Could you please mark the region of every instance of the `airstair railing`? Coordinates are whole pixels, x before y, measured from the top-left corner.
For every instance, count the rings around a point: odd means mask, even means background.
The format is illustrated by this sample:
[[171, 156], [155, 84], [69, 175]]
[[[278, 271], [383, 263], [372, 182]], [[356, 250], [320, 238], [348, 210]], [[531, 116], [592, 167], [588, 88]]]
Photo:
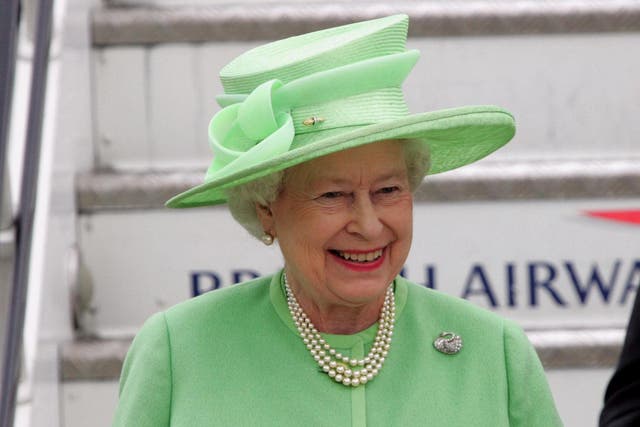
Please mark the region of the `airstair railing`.
[[[11, 121], [11, 112], [12, 106], [18, 32], [20, 13], [20, 4], [19, 0], [0, 1], [0, 193], [0, 227], [9, 229], [13, 218], [6, 218], [11, 216], [12, 210], [10, 203], [7, 164], [6, 160], [8, 149], [9, 132]], [[6, 330], [0, 329], [0, 360], [2, 367], [0, 374], [0, 426], [7, 425], [6, 419], [5, 400], [7, 400], [5, 393], [4, 379], [7, 374], [4, 368]], [[0, 301], [0, 328], [4, 327], [8, 322], [8, 313], [5, 317], [3, 309], [8, 307], [8, 301]], [[0, 289], [0, 295], [4, 299], [8, 294], [9, 289]], [[0, 277], [10, 277], [9, 272], [5, 272]], [[8, 287], [10, 283], [0, 283], [2, 287]]]
[[[13, 427], [22, 351], [23, 335], [30, 258], [40, 159], [42, 127], [50, 46], [53, 6], [53, 0], [40, 0], [38, 3], [35, 48], [34, 52], [24, 157], [19, 205], [15, 221], [16, 245], [11, 294], [9, 304], [2, 370], [2, 380], [0, 391], [0, 427]], [[14, 46], [12, 56], [8, 60], [13, 59], [14, 63], [11, 67], [15, 67], [15, 42], [18, 14], [16, 10], [10, 9], [14, 14], [7, 17], [8, 21], [15, 18], [16, 22], [10, 24]], [[17, 0], [4, 0], [0, 3], [9, 4], [17, 3]], [[0, 21], [0, 32], [5, 31], [4, 23]], [[2, 151], [6, 151], [6, 147], [2, 147]], [[14, 5], [9, 7], [18, 8]]]
[[[19, 0], [8, 0], [0, 2], [0, 191], [6, 188], [5, 176], [6, 157], [11, 119], [11, 110], [15, 68], [17, 39], [18, 35], [18, 23], [20, 11], [20, 4]], [[4, 212], [3, 207], [6, 211], [6, 206], [0, 206], [0, 212]], [[5, 198], [0, 198], [0, 203], [4, 202]]]

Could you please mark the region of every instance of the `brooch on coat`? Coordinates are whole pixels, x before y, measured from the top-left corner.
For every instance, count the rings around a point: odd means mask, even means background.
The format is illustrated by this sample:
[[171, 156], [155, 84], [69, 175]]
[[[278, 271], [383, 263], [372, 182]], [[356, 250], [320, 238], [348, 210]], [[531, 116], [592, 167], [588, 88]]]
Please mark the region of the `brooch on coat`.
[[452, 332], [441, 332], [439, 336], [435, 340], [433, 344], [436, 349], [442, 353], [449, 355], [457, 354], [463, 347], [463, 343], [461, 337]]

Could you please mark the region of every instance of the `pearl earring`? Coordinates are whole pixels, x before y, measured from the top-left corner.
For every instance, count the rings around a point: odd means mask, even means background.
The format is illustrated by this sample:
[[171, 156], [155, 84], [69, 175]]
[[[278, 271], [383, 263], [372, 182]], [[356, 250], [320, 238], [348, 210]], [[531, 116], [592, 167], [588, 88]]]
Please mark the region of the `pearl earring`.
[[274, 241], [274, 237], [269, 233], [265, 231], [261, 237], [262, 242], [267, 246], [268, 246], [272, 245]]

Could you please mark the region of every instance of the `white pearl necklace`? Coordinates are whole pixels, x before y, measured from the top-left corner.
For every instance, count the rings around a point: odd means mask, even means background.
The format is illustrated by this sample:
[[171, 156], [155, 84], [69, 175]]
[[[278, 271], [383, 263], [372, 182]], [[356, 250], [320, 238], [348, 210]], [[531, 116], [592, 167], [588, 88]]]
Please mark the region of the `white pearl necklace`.
[[378, 375], [387, 357], [393, 334], [395, 319], [395, 300], [392, 284], [388, 287], [380, 315], [377, 332], [373, 346], [367, 356], [362, 359], [351, 358], [336, 351], [324, 340], [298, 303], [288, 283], [286, 275], [284, 272], [283, 277], [289, 311], [303, 341], [312, 356], [323, 372], [336, 381], [346, 386], [355, 387], [366, 384]]

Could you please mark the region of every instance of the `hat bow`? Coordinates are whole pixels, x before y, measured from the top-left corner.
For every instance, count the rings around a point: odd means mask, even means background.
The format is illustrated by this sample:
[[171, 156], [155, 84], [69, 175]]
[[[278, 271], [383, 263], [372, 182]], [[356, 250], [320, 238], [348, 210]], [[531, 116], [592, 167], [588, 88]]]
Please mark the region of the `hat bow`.
[[208, 170], [205, 180], [241, 169], [245, 169], [289, 151], [296, 135], [296, 127], [294, 123], [292, 111], [297, 108], [321, 104], [338, 99], [342, 99], [383, 88], [400, 86], [417, 61], [419, 54], [415, 49], [401, 53], [377, 57], [319, 72], [291, 81], [285, 84], [277, 79], [266, 81], [258, 86], [249, 94], [224, 94], [217, 97], [218, 102], [224, 108], [215, 115], [209, 124], [209, 134], [210, 146], [214, 154], [214, 159]]

